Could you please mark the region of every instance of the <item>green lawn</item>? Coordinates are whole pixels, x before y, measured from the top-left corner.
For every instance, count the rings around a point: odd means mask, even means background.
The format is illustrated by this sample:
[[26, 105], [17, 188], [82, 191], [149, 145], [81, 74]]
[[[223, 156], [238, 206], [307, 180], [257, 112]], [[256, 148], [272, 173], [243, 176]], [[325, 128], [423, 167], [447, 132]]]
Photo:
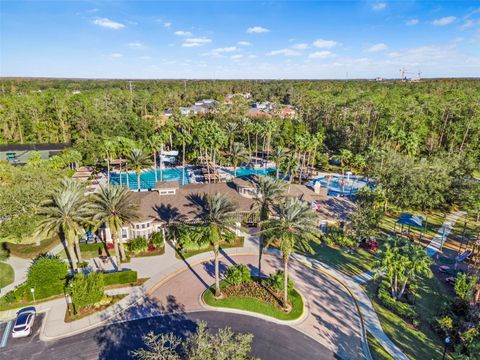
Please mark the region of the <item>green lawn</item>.
[[418, 330], [414, 329], [401, 318], [389, 310], [382, 306], [376, 297], [376, 289], [379, 282], [371, 282], [366, 285], [366, 290], [371, 300], [380, 320], [383, 330], [396, 345], [411, 359], [441, 359], [443, 348], [442, 340], [431, 330], [430, 322], [439, 310], [443, 301], [445, 301], [446, 297], [443, 285], [435, 278], [430, 279], [424, 279], [419, 285], [418, 296], [416, 304], [417, 312], [419, 314], [421, 323]]
[[0, 288], [2, 288], [10, 284], [14, 281], [14, 271], [12, 267], [8, 264], [0, 262]]
[[233, 297], [216, 300], [213, 295], [214, 291], [211, 287], [203, 293], [202, 298], [205, 303], [211, 306], [218, 307], [231, 308], [254, 312], [272, 317], [281, 320], [293, 320], [299, 318], [303, 312], [303, 301], [299, 293], [295, 290], [291, 290], [289, 293], [289, 298], [292, 304], [292, 310], [288, 313], [286, 313], [280, 309], [260, 300], [253, 298], [249, 298]]
[[5, 244], [6, 248], [10, 251], [10, 255], [26, 259], [30, 259], [34, 258], [43, 253], [46, 253], [53, 249], [60, 241], [58, 237], [53, 237], [51, 238], [45, 239], [40, 242], [40, 245], [36, 245], [36, 243], [22, 244], [18, 244], [7, 242]]
[[392, 356], [388, 353], [376, 339], [375, 337], [368, 332], [367, 334], [367, 338], [370, 351], [373, 360], [394, 360]]
[[[430, 236], [434, 236], [437, 232], [440, 227], [443, 223], [445, 219], [445, 214], [441, 212], [437, 211], [428, 213], [423, 213], [416, 211], [404, 211], [408, 212], [426, 217], [427, 221], [427, 229], [426, 234]], [[401, 211], [390, 209], [388, 213], [383, 217], [380, 223], [379, 228], [385, 233], [389, 233], [393, 231], [395, 224], [398, 219], [400, 215]], [[397, 232], [401, 231], [401, 225], [396, 225]], [[414, 230], [420, 232], [420, 230], [412, 228], [412, 232]]]
[[315, 254], [305, 254], [331, 266], [349, 276], [354, 276], [371, 270], [371, 267], [375, 258], [375, 256], [371, 253], [362, 249], [352, 250], [343, 249], [326, 245], [322, 243], [318, 244], [311, 244]]

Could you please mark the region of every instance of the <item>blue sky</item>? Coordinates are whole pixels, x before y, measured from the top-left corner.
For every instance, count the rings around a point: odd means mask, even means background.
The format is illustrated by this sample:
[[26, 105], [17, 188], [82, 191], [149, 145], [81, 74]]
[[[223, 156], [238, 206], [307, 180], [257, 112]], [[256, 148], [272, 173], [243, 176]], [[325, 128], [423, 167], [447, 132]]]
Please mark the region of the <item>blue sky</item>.
[[409, 77], [441, 77], [480, 76], [480, 1], [316, 1], [49, 1], [1, 1], [0, 36], [0, 76], [37, 76], [103, 78], [304, 78], [308, 79], [398, 77], [400, 68], [406, 68]]

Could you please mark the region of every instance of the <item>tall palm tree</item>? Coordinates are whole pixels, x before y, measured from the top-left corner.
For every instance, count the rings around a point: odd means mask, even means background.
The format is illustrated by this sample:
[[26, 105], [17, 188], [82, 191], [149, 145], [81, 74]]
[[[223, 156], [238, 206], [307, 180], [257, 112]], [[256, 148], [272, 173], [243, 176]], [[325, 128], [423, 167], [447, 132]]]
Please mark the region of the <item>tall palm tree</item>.
[[289, 198], [285, 201], [273, 208], [277, 216], [262, 223], [267, 240], [267, 246], [274, 242], [278, 243], [282, 254], [284, 273], [283, 305], [287, 309], [291, 308], [288, 304], [288, 262], [291, 254], [295, 251], [295, 246], [306, 250], [312, 252], [312, 249], [308, 241], [318, 241], [319, 235], [318, 218], [314, 210], [312, 210], [309, 204], [297, 198]]
[[88, 221], [90, 208], [87, 197], [85, 195], [85, 187], [80, 183], [70, 178], [66, 178], [61, 181], [59, 186], [41, 205], [39, 212], [42, 218], [39, 224], [40, 230], [50, 234], [54, 232], [58, 233], [63, 242], [73, 270], [77, 272], [77, 264], [74, 253], [76, 252], [78, 261], [82, 261], [78, 238], [84, 224]]
[[249, 157], [248, 152], [245, 147], [242, 143], [235, 142], [232, 146], [230, 151], [228, 155], [230, 161], [233, 166], [234, 170], [234, 177], [236, 177], [237, 169], [238, 165], [242, 163], [247, 161]]
[[137, 177], [137, 188], [139, 192], [141, 189], [141, 184], [140, 177], [142, 169], [143, 168], [151, 165], [152, 162], [149, 156], [143, 149], [139, 148], [133, 148], [130, 153], [127, 154], [127, 161], [131, 168], [135, 170]]
[[346, 149], [341, 149], [339, 154], [335, 157], [340, 163], [340, 164], [342, 171], [342, 193], [344, 193], [345, 189], [344, 190], [345, 178], [344, 180], [345, 172], [345, 166], [350, 165], [352, 160], [353, 155], [352, 152]]
[[213, 246], [213, 250], [215, 259], [215, 296], [218, 297], [221, 295], [221, 291], [219, 281], [219, 267], [218, 258], [221, 240], [228, 240], [228, 235], [231, 234], [231, 228], [235, 226], [236, 218], [236, 207], [232, 201], [226, 196], [216, 192], [215, 196], [205, 194], [200, 201], [200, 211], [198, 215], [200, 222], [200, 228], [201, 236], [200, 241], [208, 243]]
[[284, 171], [289, 175], [289, 184], [291, 184], [293, 180], [295, 172], [297, 171], [298, 167], [298, 163], [297, 154], [294, 152], [290, 152], [284, 157], [282, 163], [281, 161], [281, 166]]
[[134, 203], [131, 198], [131, 193], [125, 188], [118, 186], [112, 186], [108, 185], [100, 187], [99, 191], [93, 195], [93, 202], [91, 208], [93, 216], [93, 220], [99, 224], [104, 223], [110, 231], [113, 242], [117, 265], [118, 269], [121, 270], [121, 260], [125, 260], [125, 253], [122, 240], [119, 241], [118, 235], [121, 230], [123, 225], [130, 223], [138, 218], [138, 204]]
[[159, 134], [155, 134], [146, 140], [146, 144], [148, 149], [153, 155], [154, 174], [155, 182], [159, 181], [158, 180], [157, 167], [157, 153], [161, 151], [163, 142], [164, 142], [162, 136], [158, 135]]
[[192, 143], [192, 126], [191, 121], [188, 121], [188, 119], [180, 113], [175, 115], [174, 120], [177, 126], [176, 130], [176, 134], [177, 138], [181, 141], [182, 145], [182, 185], [186, 184], [185, 183], [185, 169], [186, 161], [185, 163], [186, 151], [186, 145]]
[[[269, 219], [275, 205], [279, 204], [285, 195], [286, 187], [286, 183], [283, 181], [274, 179], [270, 177], [260, 176], [256, 184], [257, 186], [257, 192], [254, 197], [254, 210], [259, 212], [260, 222], [261, 225]], [[263, 250], [264, 235], [260, 231], [259, 244], [259, 255], [258, 272], [261, 273], [261, 265]]]
[[[119, 156], [120, 160], [120, 184], [122, 184], [122, 163], [126, 155], [130, 153], [133, 148], [135, 148], [135, 142], [131, 139], [119, 136], [118, 135], [115, 139], [117, 150], [117, 155]], [[126, 183], [128, 190], [130, 187], [129, 181], [128, 164], [125, 164], [126, 176]]]
[[110, 182], [110, 176], [111, 178], [110, 169], [110, 163], [112, 159], [112, 157], [114, 157], [116, 153], [116, 146], [115, 142], [109, 139], [106, 139], [103, 144], [102, 155], [106, 161], [107, 163], [107, 179], [109, 184]]
[[276, 166], [276, 179], [279, 179], [279, 173], [282, 166], [283, 160], [286, 156], [287, 154], [283, 148], [281, 147], [276, 147], [271, 154], [271, 157], [274, 162], [275, 162]]

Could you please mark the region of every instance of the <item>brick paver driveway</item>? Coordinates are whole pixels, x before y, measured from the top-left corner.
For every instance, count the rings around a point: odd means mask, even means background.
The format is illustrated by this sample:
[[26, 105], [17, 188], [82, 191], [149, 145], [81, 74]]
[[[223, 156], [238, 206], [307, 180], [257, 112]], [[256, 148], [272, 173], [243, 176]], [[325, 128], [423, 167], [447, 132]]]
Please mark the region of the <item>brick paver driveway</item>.
[[[347, 359], [364, 359], [361, 340], [361, 323], [353, 300], [339, 283], [320, 272], [295, 261], [290, 261], [290, 274], [295, 283], [296, 288], [301, 292], [306, 301], [308, 314], [302, 322], [292, 327], [308, 335], [336, 353], [339, 357]], [[214, 269], [213, 260], [198, 264], [188, 264], [187, 258], [187, 268], [171, 277], [159, 285], [152, 293], [152, 297], [165, 309], [183, 311], [194, 311], [203, 309], [199, 300], [200, 296], [214, 281]], [[221, 257], [221, 271], [234, 264], [245, 264], [254, 270], [258, 261], [258, 257], [253, 254]], [[262, 271], [267, 274], [281, 267], [280, 260], [273, 256], [264, 256]]]

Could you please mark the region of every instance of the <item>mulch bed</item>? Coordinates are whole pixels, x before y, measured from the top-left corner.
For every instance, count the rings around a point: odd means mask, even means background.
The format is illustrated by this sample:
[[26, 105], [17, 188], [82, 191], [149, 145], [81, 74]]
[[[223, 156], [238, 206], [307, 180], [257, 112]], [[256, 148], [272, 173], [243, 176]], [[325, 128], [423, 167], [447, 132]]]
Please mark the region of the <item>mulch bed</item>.
[[230, 285], [222, 289], [223, 297], [253, 298], [261, 301], [271, 305], [279, 309], [283, 309], [282, 306], [282, 292], [277, 292], [267, 286], [254, 280], [238, 285]]

